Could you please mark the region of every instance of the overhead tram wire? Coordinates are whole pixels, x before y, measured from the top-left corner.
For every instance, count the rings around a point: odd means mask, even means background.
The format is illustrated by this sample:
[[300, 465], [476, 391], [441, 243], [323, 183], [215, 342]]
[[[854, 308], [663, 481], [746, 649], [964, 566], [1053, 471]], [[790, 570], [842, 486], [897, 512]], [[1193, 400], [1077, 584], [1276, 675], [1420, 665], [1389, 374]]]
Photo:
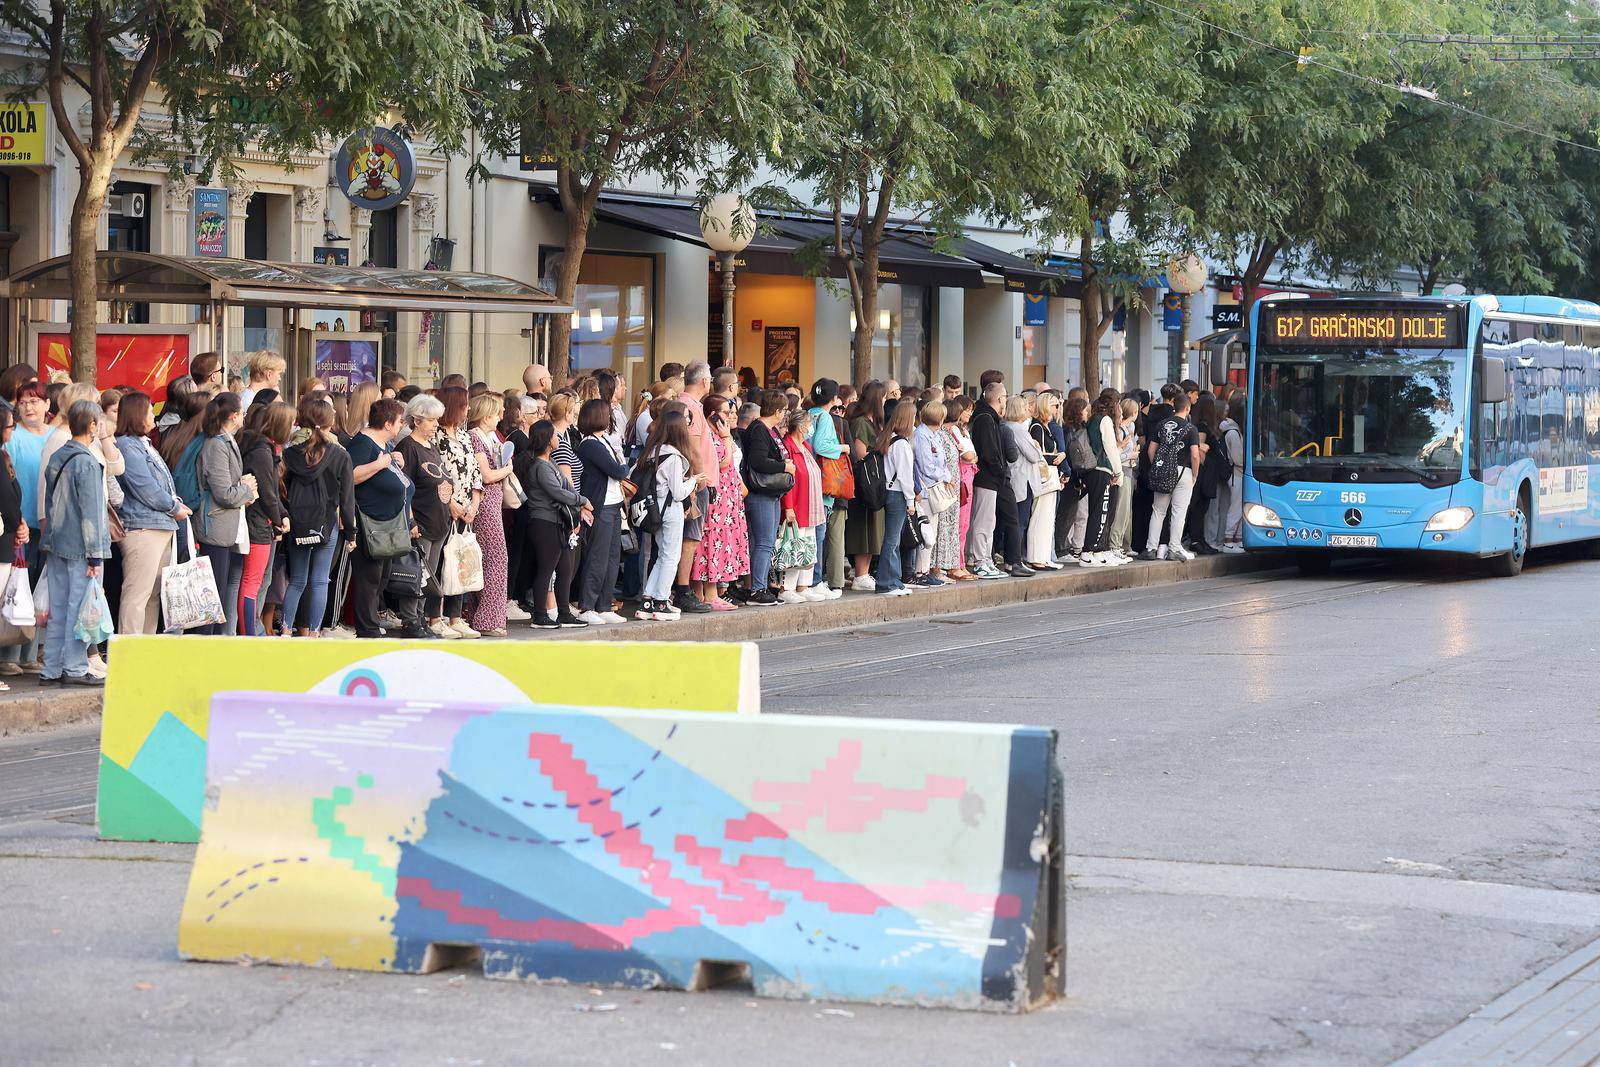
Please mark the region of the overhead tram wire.
[[[1270, 51], [1287, 56], [1302, 64], [1321, 68], [1350, 79], [1363, 82], [1379, 88], [1428, 101], [1451, 110], [1592, 154], [1600, 155], [1600, 147], [1587, 145], [1541, 130], [1472, 109], [1458, 103], [1432, 95], [1420, 95], [1411, 87], [1406, 87], [1354, 71], [1350, 71], [1312, 56], [1294, 52], [1281, 46], [1257, 39], [1245, 33], [1213, 23], [1206, 19], [1157, 0], [1136, 0], [1151, 6]], [[1106, 1], [1126, 12], [1127, 8], [1113, 0]]]

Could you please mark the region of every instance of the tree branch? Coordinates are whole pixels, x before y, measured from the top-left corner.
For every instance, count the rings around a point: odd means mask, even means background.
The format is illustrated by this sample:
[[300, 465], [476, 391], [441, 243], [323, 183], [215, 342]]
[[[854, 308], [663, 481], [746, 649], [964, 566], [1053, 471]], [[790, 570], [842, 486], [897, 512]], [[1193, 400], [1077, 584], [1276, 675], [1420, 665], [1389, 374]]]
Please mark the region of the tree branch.
[[48, 93], [58, 130], [82, 169], [92, 165], [92, 156], [72, 122], [64, 100], [63, 89], [67, 32], [66, 27], [66, 0], [52, 0], [46, 80]]

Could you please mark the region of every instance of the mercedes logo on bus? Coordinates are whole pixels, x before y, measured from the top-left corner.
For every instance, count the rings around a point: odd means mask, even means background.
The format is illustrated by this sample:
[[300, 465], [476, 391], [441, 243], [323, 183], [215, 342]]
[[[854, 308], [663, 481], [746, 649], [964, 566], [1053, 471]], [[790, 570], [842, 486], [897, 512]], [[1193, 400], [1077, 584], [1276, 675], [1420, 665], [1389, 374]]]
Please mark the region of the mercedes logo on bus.
[[1354, 527], [1359, 526], [1363, 520], [1362, 512], [1356, 508], [1350, 508], [1343, 514], [1343, 519], [1347, 526]]

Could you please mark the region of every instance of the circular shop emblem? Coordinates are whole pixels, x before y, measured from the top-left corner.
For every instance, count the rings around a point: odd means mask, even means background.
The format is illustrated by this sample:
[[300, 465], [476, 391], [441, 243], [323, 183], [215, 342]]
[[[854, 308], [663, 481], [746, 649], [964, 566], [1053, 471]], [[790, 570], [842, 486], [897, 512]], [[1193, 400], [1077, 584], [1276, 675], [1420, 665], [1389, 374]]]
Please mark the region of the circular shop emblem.
[[345, 195], [356, 207], [372, 211], [383, 210], [398, 205], [412, 190], [416, 177], [416, 161], [410, 143], [388, 128], [375, 127], [351, 135], [340, 148], [335, 159], [335, 172]]
[[1360, 526], [1363, 518], [1362, 513], [1358, 508], [1351, 508], [1344, 512], [1343, 519], [1346, 525], [1352, 527]]

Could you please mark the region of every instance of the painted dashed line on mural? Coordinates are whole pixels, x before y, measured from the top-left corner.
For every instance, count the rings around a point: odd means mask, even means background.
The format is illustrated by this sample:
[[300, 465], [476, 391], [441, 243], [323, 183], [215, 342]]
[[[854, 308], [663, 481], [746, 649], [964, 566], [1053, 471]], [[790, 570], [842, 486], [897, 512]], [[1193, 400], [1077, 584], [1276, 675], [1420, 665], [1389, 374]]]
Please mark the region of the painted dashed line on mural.
[[[206, 893], [206, 899], [210, 899], [236, 881], [255, 871], [272, 866], [294, 863], [310, 863], [310, 856], [297, 857], [281, 857], [259, 862], [241, 869], [219, 883]], [[279, 882], [281, 877], [273, 875], [247, 885], [222, 901], [214, 911], [207, 915], [205, 922], [210, 923], [223, 910], [249, 892], [262, 886]]]
[[605, 840], [621, 830], [634, 830], [644, 821], [655, 818], [663, 809], [659, 805], [640, 820], [629, 823], [617, 829], [600, 832], [594, 835], [567, 839], [541, 839], [525, 838], [515, 835], [499, 833], [474, 824], [457, 816], [447, 809], [442, 809], [442, 814], [464, 828], [491, 838], [532, 845], [546, 845], [583, 844], [598, 840]]

